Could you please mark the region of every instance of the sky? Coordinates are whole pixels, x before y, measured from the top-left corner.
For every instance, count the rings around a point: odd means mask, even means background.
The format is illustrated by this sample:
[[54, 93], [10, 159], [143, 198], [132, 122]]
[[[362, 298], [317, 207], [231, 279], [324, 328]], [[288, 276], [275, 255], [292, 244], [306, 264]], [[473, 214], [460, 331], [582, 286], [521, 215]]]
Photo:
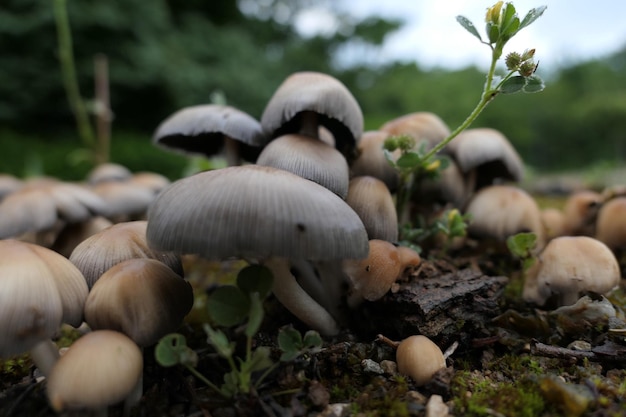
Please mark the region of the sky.
[[[338, 0], [339, 7], [359, 19], [374, 15], [382, 17], [402, 19], [406, 22], [400, 30], [387, 37], [383, 48], [376, 52], [355, 48], [343, 54], [346, 61], [364, 59], [376, 63], [384, 63], [397, 60], [415, 60], [422, 68], [435, 68], [458, 69], [473, 65], [486, 69], [490, 61], [490, 48], [482, 44], [456, 21], [456, 15], [463, 15], [472, 21], [484, 39], [484, 18], [486, 9], [497, 1], [489, 0]], [[535, 57], [540, 63], [541, 68], [548, 70], [590, 59], [604, 57], [626, 46], [626, 1], [620, 0], [512, 0], [519, 17], [523, 18], [530, 9], [545, 5], [547, 9], [541, 17], [531, 25], [523, 29], [506, 45], [504, 53], [532, 48], [536, 49]], [[323, 9], [310, 9], [299, 17], [298, 26], [303, 34], [336, 30], [333, 21]]]

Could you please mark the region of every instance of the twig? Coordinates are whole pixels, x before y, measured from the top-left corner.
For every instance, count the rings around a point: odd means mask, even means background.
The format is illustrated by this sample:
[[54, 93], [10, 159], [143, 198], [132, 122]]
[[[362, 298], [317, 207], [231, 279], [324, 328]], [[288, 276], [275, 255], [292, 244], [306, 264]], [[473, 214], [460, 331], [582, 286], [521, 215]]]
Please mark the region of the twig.
[[596, 353], [589, 351], [582, 351], [544, 344], [534, 339], [531, 341], [530, 348], [531, 354], [568, 360], [571, 361], [576, 361], [585, 359], [596, 360], [598, 359]]

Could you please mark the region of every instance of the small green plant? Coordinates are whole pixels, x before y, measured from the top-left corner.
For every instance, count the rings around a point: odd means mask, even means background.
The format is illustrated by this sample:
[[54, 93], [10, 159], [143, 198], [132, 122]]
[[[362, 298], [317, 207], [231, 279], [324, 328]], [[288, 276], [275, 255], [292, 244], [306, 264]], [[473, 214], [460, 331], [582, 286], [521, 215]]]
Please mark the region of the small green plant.
[[451, 243], [454, 238], [466, 236], [469, 218], [469, 214], [461, 214], [458, 209], [448, 209], [431, 223], [428, 223], [422, 219], [417, 223], [419, 227], [409, 224], [402, 224], [400, 234], [403, 240], [399, 243], [415, 250], [419, 253], [421, 250], [420, 243], [439, 234], [443, 235], [445, 239], [443, 246], [443, 251], [447, 252]]
[[[415, 141], [406, 137], [390, 137], [385, 143], [384, 147], [390, 162], [400, 173], [400, 184], [396, 201], [396, 207], [399, 219], [405, 219], [404, 211], [415, 185], [424, 178], [435, 175], [437, 171], [444, 169], [447, 165], [444, 157], [436, 155], [460, 133], [471, 125], [491, 101], [498, 95], [522, 92], [530, 93], [542, 91], [545, 87], [542, 79], [535, 74], [538, 65], [534, 62], [535, 49], [527, 49], [522, 52], [511, 52], [505, 57], [506, 73], [502, 76], [496, 76], [496, 66], [502, 56], [505, 45], [521, 30], [531, 24], [545, 12], [546, 6], [531, 9], [521, 21], [512, 3], [500, 1], [486, 10], [486, 37], [484, 41], [473, 23], [464, 16], [457, 16], [457, 21], [482, 43], [488, 46], [492, 51], [491, 62], [479, 101], [466, 119], [444, 139], [428, 151], [421, 143], [415, 150]], [[397, 159], [391, 158], [391, 152], [400, 150], [400, 155]]]
[[534, 254], [534, 250], [536, 247], [537, 241], [537, 237], [535, 233], [527, 232], [529, 233], [519, 233], [511, 236], [507, 239], [506, 243], [509, 250], [512, 254], [521, 260], [524, 273], [536, 262], [536, 257]]
[[[233, 398], [241, 394], [254, 394], [265, 378], [276, 368], [277, 364], [271, 358], [271, 351], [269, 347], [259, 346], [253, 349], [253, 338], [258, 332], [264, 318], [263, 301], [270, 293], [272, 285], [272, 274], [267, 268], [253, 264], [242, 269], [237, 276], [236, 285], [224, 285], [212, 292], [207, 300], [207, 308], [213, 324], [205, 323], [203, 327], [208, 336], [207, 341], [215, 350], [219, 356], [227, 361], [230, 371], [223, 375], [223, 383], [219, 386], [208, 379], [197, 370], [198, 356], [187, 344], [184, 336], [176, 333], [170, 334], [161, 339], [155, 349], [155, 356], [158, 363], [166, 367], [182, 365], [207, 385], [226, 398]], [[278, 343], [282, 351], [281, 361], [290, 361], [305, 353], [316, 353], [321, 349], [322, 339], [316, 331], [309, 331], [303, 336], [290, 326], [279, 330]], [[243, 357], [237, 356], [237, 346], [221, 328], [241, 329], [245, 340], [245, 347]]]

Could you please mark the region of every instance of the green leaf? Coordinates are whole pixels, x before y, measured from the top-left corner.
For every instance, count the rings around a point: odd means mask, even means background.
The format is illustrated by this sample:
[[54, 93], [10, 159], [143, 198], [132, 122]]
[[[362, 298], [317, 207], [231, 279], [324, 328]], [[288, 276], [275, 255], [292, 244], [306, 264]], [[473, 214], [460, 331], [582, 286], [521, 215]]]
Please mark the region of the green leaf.
[[289, 351], [300, 350], [303, 346], [303, 342], [302, 337], [299, 331], [295, 329], [291, 326], [280, 328], [277, 339], [278, 345], [281, 350], [286, 352]]
[[321, 349], [322, 345], [323, 345], [323, 341], [318, 331], [312, 330], [308, 330], [305, 334], [303, 338], [303, 344], [305, 348], [310, 349]]
[[248, 322], [245, 329], [245, 335], [250, 338], [254, 336], [258, 331], [262, 322], [264, 317], [264, 313], [262, 301], [260, 300], [259, 293], [255, 292], [250, 295], [250, 302], [249, 317]]
[[506, 5], [502, 15], [503, 17], [500, 29], [501, 36], [507, 40], [511, 38], [516, 33], [518, 29], [520, 24], [519, 20], [516, 15], [516, 10], [512, 3], [506, 3]]
[[420, 165], [422, 160], [419, 154], [412, 152], [408, 152], [401, 155], [396, 162], [396, 165], [401, 168], [414, 168]]
[[155, 347], [154, 353], [157, 361], [161, 366], [168, 367], [174, 366], [180, 364], [188, 364], [195, 365], [193, 358], [195, 357], [195, 361], [197, 364], [197, 354], [186, 345], [186, 339], [183, 335], [176, 333], [172, 333], [161, 338]]
[[459, 15], [456, 18], [457, 22], [462, 26], [469, 32], [477, 38], [482, 42], [482, 39], [479, 33], [474, 25], [470, 20], [463, 16]]
[[534, 93], [543, 91], [545, 87], [545, 85], [543, 81], [540, 77], [533, 75], [531, 76], [526, 78], [526, 83], [523, 89], [523, 92], [528, 93]]
[[526, 79], [521, 76], [514, 76], [505, 81], [501, 86], [500, 89], [503, 94], [510, 94], [522, 91], [526, 84]]
[[209, 295], [207, 302], [207, 306], [210, 316], [218, 325], [227, 327], [236, 325], [241, 322], [247, 317], [250, 307], [250, 301], [248, 295], [236, 287], [231, 285], [228, 285], [217, 288], [214, 292]]
[[547, 8], [547, 6], [539, 6], [541, 7], [531, 9], [526, 15], [522, 21], [519, 28], [518, 27], [518, 31], [527, 26], [531, 24], [541, 16]]
[[268, 268], [260, 265], [250, 265], [240, 270], [237, 276], [237, 286], [244, 292], [248, 294], [256, 292], [263, 299], [269, 295], [272, 289], [273, 279], [273, 274]]
[[204, 329], [208, 336], [208, 342], [215, 348], [219, 355], [226, 358], [232, 357], [235, 348], [235, 344], [230, 342], [227, 337], [222, 331], [213, 329], [209, 324], [204, 324]]
[[246, 370], [250, 373], [260, 371], [272, 367], [273, 363], [270, 358], [270, 348], [265, 346], [259, 346], [253, 351], [249, 362], [247, 362], [245, 366]]
[[523, 259], [527, 258], [531, 256], [531, 250], [536, 246], [537, 237], [535, 233], [530, 232], [528, 233], [519, 233], [509, 237], [506, 242], [509, 249], [513, 255]]
[[500, 30], [498, 26], [491, 23], [487, 23], [486, 26], [486, 32], [488, 36], [490, 43], [495, 43], [499, 40], [500, 36]]

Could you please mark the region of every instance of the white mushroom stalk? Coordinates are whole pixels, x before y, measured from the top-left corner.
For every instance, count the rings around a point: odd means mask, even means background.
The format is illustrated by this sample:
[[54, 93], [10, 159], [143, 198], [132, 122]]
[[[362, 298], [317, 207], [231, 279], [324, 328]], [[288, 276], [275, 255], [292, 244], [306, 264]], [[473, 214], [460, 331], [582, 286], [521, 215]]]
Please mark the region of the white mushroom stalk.
[[342, 199], [322, 186], [281, 169], [250, 165], [205, 172], [177, 181], [161, 192], [149, 210], [147, 233], [148, 242], [153, 248], [181, 253], [195, 253], [211, 259], [225, 259], [235, 257], [243, 259], [257, 259], [272, 269], [275, 275], [274, 291], [277, 298], [298, 318], [324, 334], [336, 334], [338, 328], [330, 313], [318, 314], [326, 309], [300, 286], [289, 270], [291, 260], [325, 261], [367, 257], [368, 249], [367, 233], [360, 218]]

